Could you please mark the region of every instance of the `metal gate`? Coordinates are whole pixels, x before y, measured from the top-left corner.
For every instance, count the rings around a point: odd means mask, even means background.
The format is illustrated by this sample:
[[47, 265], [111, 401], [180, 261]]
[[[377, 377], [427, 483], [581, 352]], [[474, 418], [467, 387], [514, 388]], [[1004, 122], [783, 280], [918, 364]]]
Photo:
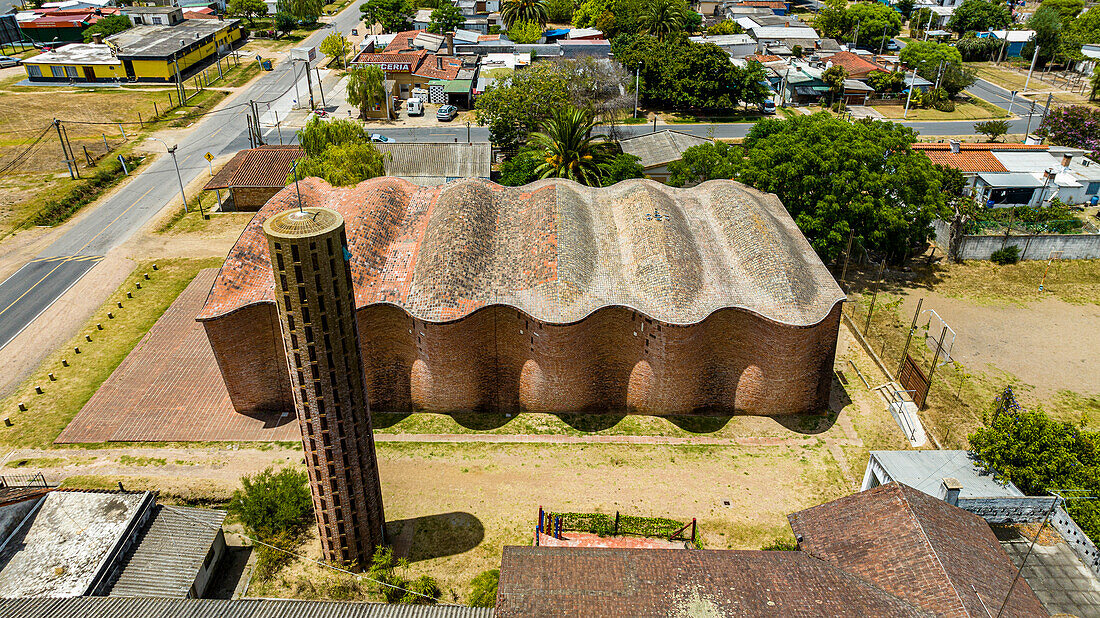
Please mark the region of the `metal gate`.
[[904, 389], [911, 392], [913, 400], [919, 409], [923, 409], [930, 385], [928, 377], [924, 374], [910, 355], [906, 354], [904, 362], [898, 376], [898, 380], [902, 385]]

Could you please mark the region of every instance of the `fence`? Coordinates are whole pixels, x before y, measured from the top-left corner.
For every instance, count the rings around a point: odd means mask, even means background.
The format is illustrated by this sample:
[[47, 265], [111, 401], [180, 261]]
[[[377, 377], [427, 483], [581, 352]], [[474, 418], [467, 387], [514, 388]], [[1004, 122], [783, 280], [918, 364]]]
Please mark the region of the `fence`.
[[21, 487], [38, 487], [45, 488], [49, 486], [46, 481], [42, 473], [38, 473], [31, 475], [6, 475], [0, 476], [0, 487], [8, 488]]
[[691, 527], [690, 541], [694, 542], [696, 535], [696, 523], [694, 519], [686, 523], [665, 518], [643, 517], [622, 515], [617, 511], [614, 516], [600, 513], [552, 513], [543, 511], [540, 507], [537, 532], [557, 537], [564, 531], [571, 531], [591, 533], [602, 537], [617, 536], [635, 536], [672, 539], [682, 535]]
[[938, 220], [934, 222], [936, 243], [955, 259], [964, 260], [988, 260], [993, 252], [1011, 245], [1016, 246], [1020, 251], [1020, 260], [1044, 260], [1049, 258], [1051, 252], [1060, 251], [1062, 259], [1100, 259], [1100, 234], [1038, 234], [1014, 235], [1010, 233], [994, 235], [972, 235], [962, 234], [958, 244], [958, 248], [950, 253], [951, 224]]

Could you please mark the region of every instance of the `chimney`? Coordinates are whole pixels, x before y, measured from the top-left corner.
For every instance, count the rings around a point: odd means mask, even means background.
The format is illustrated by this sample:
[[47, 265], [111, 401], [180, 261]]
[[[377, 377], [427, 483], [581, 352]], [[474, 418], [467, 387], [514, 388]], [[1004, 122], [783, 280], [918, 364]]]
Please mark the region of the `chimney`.
[[1068, 168], [1071, 163], [1073, 155], [1068, 153], [1064, 153], [1062, 159], [1062, 167]]
[[950, 142], [950, 151], [953, 153], [960, 153], [961, 145], [960, 141], [952, 139]]
[[436, 60], [436, 68], [437, 70], [441, 70], [443, 69], [442, 56], [437, 55], [435, 56]]
[[95, 44], [102, 44], [103, 42], [103, 38], [101, 33], [94, 33], [92, 36], [92, 42]]
[[454, 41], [453, 43], [454, 36], [454, 32], [447, 32], [445, 36], [447, 55], [452, 56], [454, 55]]
[[1052, 169], [1047, 169], [1044, 173], [1044, 178], [1048, 180], [1053, 181], [1056, 177], [1056, 172]]
[[940, 490], [940, 496], [944, 501], [953, 506], [957, 506], [958, 501], [962, 486], [960, 482], [956, 479], [951, 477], [946, 477], [942, 479]]
[[225, 14], [218, 14], [217, 17], [218, 17], [218, 21], [224, 21], [225, 16], [223, 15]]

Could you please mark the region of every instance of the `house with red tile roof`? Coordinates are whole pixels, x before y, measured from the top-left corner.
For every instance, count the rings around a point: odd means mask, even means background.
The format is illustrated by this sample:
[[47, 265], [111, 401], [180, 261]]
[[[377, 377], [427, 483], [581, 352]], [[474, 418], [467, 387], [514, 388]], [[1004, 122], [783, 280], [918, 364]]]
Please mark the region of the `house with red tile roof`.
[[462, 61], [453, 56], [454, 43], [451, 35], [435, 35], [422, 30], [398, 32], [382, 52], [364, 51], [358, 55], [352, 64], [378, 66], [385, 72], [387, 80], [392, 80], [394, 96], [403, 100], [409, 98], [414, 90], [428, 90], [428, 102], [442, 104], [453, 104], [468, 107], [472, 106], [472, 92], [477, 76], [477, 67], [464, 67]]
[[846, 51], [840, 51], [832, 55], [823, 57], [822, 61], [833, 66], [842, 66], [847, 72], [848, 77], [852, 79], [864, 80], [871, 74], [877, 71], [882, 72], [888, 72], [885, 68], [857, 54]]

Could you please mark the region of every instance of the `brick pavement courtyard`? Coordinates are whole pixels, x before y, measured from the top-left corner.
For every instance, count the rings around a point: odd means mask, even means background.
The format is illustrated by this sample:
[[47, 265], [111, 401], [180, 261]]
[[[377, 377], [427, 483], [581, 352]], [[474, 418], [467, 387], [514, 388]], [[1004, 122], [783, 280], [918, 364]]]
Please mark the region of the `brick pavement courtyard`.
[[156, 441], [164, 442], [223, 441], [297, 441], [300, 435], [293, 415], [248, 416], [234, 411], [203, 328], [196, 320], [218, 269], [206, 269], [199, 273], [57, 438], [56, 443], [79, 443]]

